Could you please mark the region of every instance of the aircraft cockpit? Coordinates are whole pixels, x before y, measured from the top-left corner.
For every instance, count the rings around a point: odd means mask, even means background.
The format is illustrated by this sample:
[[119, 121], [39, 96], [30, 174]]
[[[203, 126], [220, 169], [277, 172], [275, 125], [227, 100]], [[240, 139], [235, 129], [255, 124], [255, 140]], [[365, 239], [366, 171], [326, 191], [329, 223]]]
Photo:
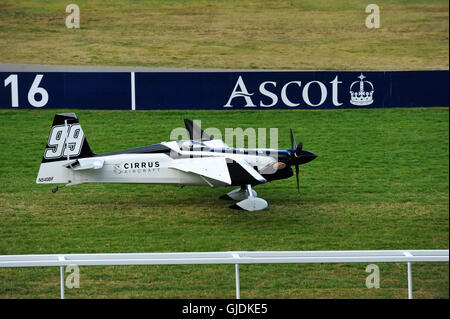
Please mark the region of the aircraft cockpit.
[[200, 141], [190, 140], [179, 140], [181, 141], [177, 141], [178, 145], [182, 151], [206, 151], [210, 149], [210, 147], [209, 147]]

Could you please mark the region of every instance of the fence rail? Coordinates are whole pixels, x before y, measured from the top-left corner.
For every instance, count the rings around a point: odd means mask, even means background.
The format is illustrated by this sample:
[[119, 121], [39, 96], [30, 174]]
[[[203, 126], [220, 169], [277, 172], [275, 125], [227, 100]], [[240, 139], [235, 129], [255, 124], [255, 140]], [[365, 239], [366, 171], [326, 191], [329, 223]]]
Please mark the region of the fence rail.
[[240, 298], [239, 264], [246, 264], [319, 263], [361, 263], [384, 262], [405, 262], [408, 266], [408, 298], [412, 299], [412, 262], [449, 262], [449, 250], [354, 250], [352, 251], [264, 251], [202, 252], [172, 253], [126, 253], [104, 254], [71, 254], [27, 255], [0, 255], [0, 267], [60, 267], [61, 293], [61, 298], [64, 299], [64, 267], [71, 265], [84, 266], [114, 266], [137, 265], [176, 265], [199, 264], [234, 264], [236, 276], [236, 299]]

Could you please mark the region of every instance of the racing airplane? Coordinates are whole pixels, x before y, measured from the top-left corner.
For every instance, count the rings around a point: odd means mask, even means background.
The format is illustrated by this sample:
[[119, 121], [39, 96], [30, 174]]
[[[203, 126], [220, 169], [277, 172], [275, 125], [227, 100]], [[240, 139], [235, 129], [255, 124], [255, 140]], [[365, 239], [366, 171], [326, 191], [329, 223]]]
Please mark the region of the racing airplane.
[[[87, 183], [139, 183], [206, 186], [214, 187], [223, 186], [241, 186], [219, 198], [233, 200], [237, 202], [229, 207], [250, 211], [261, 210], [269, 206], [265, 200], [257, 197], [257, 193], [251, 188], [256, 185], [293, 176], [293, 165], [296, 171], [297, 187], [299, 189], [299, 165], [310, 162], [318, 156], [304, 149], [302, 142], [296, 144], [292, 128], [290, 131], [291, 149], [249, 149], [228, 147], [222, 140], [213, 139], [191, 120], [185, 119], [185, 125], [190, 140], [178, 140], [102, 154], [93, 154], [75, 113], [64, 113], [55, 115], [36, 181], [39, 184], [65, 183], [69, 186]], [[58, 186], [51, 191], [55, 193], [59, 188]]]

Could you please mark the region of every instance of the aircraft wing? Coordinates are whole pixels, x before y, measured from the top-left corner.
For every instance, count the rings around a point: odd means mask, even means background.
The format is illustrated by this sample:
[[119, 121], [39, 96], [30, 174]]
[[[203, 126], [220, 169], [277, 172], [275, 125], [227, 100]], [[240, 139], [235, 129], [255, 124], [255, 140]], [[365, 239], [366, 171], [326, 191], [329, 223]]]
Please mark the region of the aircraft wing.
[[68, 163], [68, 164], [63, 165], [67, 168], [69, 168], [75, 170], [83, 170], [94, 169], [98, 169], [102, 168], [104, 164], [104, 160], [102, 160], [94, 158], [86, 158], [84, 159], [78, 159]]
[[216, 157], [203, 157], [201, 158], [177, 159], [168, 167], [179, 170], [184, 172], [196, 174], [202, 177], [211, 187], [235, 184], [246, 184], [263, 183], [268, 181], [249, 164], [244, 160], [238, 158]]
[[[233, 161], [235, 163], [243, 169], [244, 169], [246, 173], [251, 176], [246, 177], [249, 179], [249, 183], [247, 184], [253, 184], [253, 181], [250, 181], [252, 178], [259, 182], [260, 183], [264, 183], [268, 181], [257, 171], [246, 161], [242, 159], [233, 157], [228, 159], [229, 162]], [[242, 178], [242, 173], [240, 172], [235, 172], [240, 175], [236, 177], [238, 177]], [[233, 171], [232, 173], [232, 177], [235, 177], [233, 176]]]
[[168, 167], [175, 169], [185, 172], [200, 175], [211, 187], [218, 186], [225, 184], [227, 185], [231, 185], [231, 178], [227, 166], [226, 159], [222, 157], [205, 157], [201, 158], [196, 158], [180, 159], [174, 160], [172, 164]]

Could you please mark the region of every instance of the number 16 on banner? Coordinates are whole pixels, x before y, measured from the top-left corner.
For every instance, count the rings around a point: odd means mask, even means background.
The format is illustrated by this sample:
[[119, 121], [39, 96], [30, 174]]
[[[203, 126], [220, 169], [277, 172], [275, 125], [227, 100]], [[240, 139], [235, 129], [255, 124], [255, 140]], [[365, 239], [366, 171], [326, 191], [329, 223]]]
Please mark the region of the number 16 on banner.
[[[48, 102], [49, 98], [48, 92], [44, 88], [39, 86], [44, 75], [42, 74], [37, 74], [35, 77], [33, 82], [28, 92], [27, 98], [30, 105], [34, 107], [41, 107], [45, 106]], [[4, 81], [4, 86], [6, 87], [10, 86], [11, 92], [11, 107], [19, 107], [19, 91], [18, 74], [10, 74]]]

